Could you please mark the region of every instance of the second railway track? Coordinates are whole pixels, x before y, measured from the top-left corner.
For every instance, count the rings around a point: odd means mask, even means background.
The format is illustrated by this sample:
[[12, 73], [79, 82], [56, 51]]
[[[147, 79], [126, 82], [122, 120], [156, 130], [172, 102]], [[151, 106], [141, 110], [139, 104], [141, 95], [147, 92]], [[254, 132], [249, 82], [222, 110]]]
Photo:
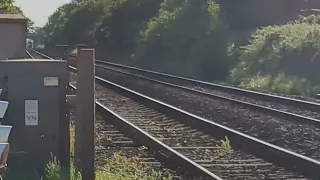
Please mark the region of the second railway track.
[[[130, 132], [137, 130], [133, 128], [129, 129], [125, 128], [130, 125], [125, 123], [121, 118], [117, 119], [116, 114], [112, 114], [112, 112], [100, 104], [98, 102], [97, 106], [100, 113], [96, 114], [95, 135], [95, 168], [99, 169], [103, 169], [108, 162], [108, 160], [114, 156], [128, 162], [139, 162], [140, 168], [133, 171], [139, 170], [139, 172], [134, 172], [134, 177], [141, 176], [150, 177], [158, 179], [188, 180], [195, 179], [199, 180], [206, 179], [213, 179], [209, 176], [193, 176], [193, 174], [201, 174], [204, 172], [197, 173], [175, 172], [180, 169], [177, 167], [168, 167], [163, 165], [163, 160], [160, 161], [156, 159], [163, 159], [163, 155], [159, 155], [156, 151], [149, 151], [144, 146], [144, 142], [138, 141], [131, 141], [136, 138], [132, 137], [131, 136]], [[28, 50], [27, 53], [31, 59], [48, 59], [52, 60], [53, 58], [33, 50]], [[71, 78], [69, 88], [69, 93], [74, 94], [76, 89], [76, 83], [75, 78]], [[70, 120], [74, 125], [76, 112], [74, 110], [70, 110], [68, 115]], [[130, 173], [130, 169], [129, 171], [125, 173]], [[114, 117], [115, 121], [112, 120]]]
[[198, 93], [198, 94], [213, 98], [227, 101], [243, 105], [252, 109], [262, 110], [271, 114], [279, 115], [290, 118], [303, 123], [315, 124], [320, 126], [320, 103], [289, 98], [270, 94], [268, 94], [252, 91], [231, 87], [224, 86], [180, 77], [170, 75], [136, 68], [119, 65], [98, 60], [96, 60], [96, 67], [103, 68], [107, 70], [116, 72], [138, 78], [157, 81], [160, 83], [164, 83], [174, 85], [183, 89]]
[[[164, 166], [162, 162], [157, 159], [158, 155], [156, 153], [149, 150], [145, 147], [143, 143], [133, 140], [123, 128], [118, 128], [119, 124], [117, 122], [110, 120], [110, 115], [106, 122], [106, 116], [97, 112], [95, 123], [95, 168], [104, 170], [103, 169], [108, 162], [110, 158], [114, 157], [116, 158], [120, 158], [124, 161], [138, 163], [142, 165], [139, 170], [142, 175], [147, 176], [151, 175], [159, 179], [187, 180], [190, 180], [198, 177], [188, 177], [188, 173], [178, 173], [172, 168]], [[70, 80], [70, 88], [72, 95], [77, 88], [73, 85], [77, 82]], [[76, 112], [70, 111], [69, 115], [70, 119], [74, 124], [75, 116]], [[125, 134], [121, 132], [126, 132]], [[198, 178], [199, 180], [202, 178]]]
[[[215, 130], [225, 132], [231, 140], [232, 147], [235, 147], [235, 151], [232, 152], [230, 157], [228, 157], [232, 159], [222, 159], [222, 161], [230, 163], [225, 164], [221, 163], [213, 163], [216, 158], [217, 160], [218, 156], [214, 156], [209, 160], [201, 160], [193, 159], [197, 162], [207, 168], [213, 167], [215, 173], [225, 173], [235, 172], [234, 178], [232, 175], [226, 179], [239, 179], [240, 178], [249, 179], [270, 179], [280, 179], [278, 178], [287, 179], [301, 179], [302, 177], [277, 166], [274, 164], [279, 164], [284, 166], [289, 169], [293, 169], [294, 171], [299, 172], [307, 177], [314, 179], [319, 178], [319, 174], [317, 174], [319, 167], [319, 162], [282, 149], [281, 148], [273, 147], [262, 142], [262, 144], [258, 145], [260, 152], [254, 149], [257, 144], [250, 142], [254, 139], [248, 140], [237, 137], [234, 133], [229, 134], [224, 131], [226, 130], [219, 130], [212, 127], [213, 129], [209, 130], [205, 128], [199, 128], [203, 130], [203, 131], [199, 133], [210, 133], [210, 142], [219, 143], [219, 140], [223, 139], [222, 135], [217, 135], [217, 132], [211, 132]], [[118, 93], [112, 92], [111, 94], [110, 91], [104, 91], [104, 94], [108, 94], [108, 97], [116, 97], [113, 99], [119, 99], [114, 102], [115, 105], [121, 97], [114, 95]], [[240, 167], [240, 169], [233, 170], [231, 171], [228, 169], [224, 172], [225, 167], [229, 168]], [[207, 147], [203, 145], [203, 149], [213, 149], [217, 150], [217, 148], [211, 148], [214, 146]], [[128, 109], [123, 110], [119, 110], [119, 114], [124, 113], [128, 111]], [[138, 121], [134, 123], [143, 123], [143, 121]], [[185, 136], [192, 139], [194, 136]], [[288, 165], [285, 161], [291, 161]], [[264, 160], [257, 158], [261, 156]], [[225, 178], [224, 174], [219, 175]], [[253, 164], [248, 163], [252, 160]], [[123, 101], [127, 103], [126, 99], [121, 101]], [[130, 109], [135, 109], [134, 107], [130, 107]], [[184, 126], [186, 122], [180, 125]], [[202, 122], [196, 122], [203, 125]], [[180, 149], [186, 150], [185, 147]], [[112, 99], [108, 99], [108, 101], [112, 101]], [[236, 156], [232, 156], [235, 152]], [[128, 116], [129, 120], [132, 117]], [[241, 172], [246, 172], [242, 175]], [[146, 117], [150, 119], [149, 115]], [[200, 132], [195, 131], [196, 134]], [[159, 134], [155, 134], [156, 137]], [[196, 135], [195, 138], [199, 138]], [[199, 146], [197, 149], [201, 149]], [[250, 152], [249, 154], [244, 152]], [[242, 165], [247, 163], [248, 165]], [[143, 112], [138, 112], [139, 113], [145, 113]], [[156, 122], [157, 120], [152, 120]], [[170, 119], [169, 121], [175, 119]], [[166, 122], [166, 119], [163, 121]], [[253, 159], [258, 160], [254, 161]], [[218, 167], [223, 168], [219, 169]], [[181, 117], [181, 115], [177, 117]], [[215, 124], [219, 126], [221, 125]], [[251, 146], [250, 148], [247, 146]], [[230, 162], [234, 162], [233, 164]], [[266, 167], [266, 169], [262, 169]], [[188, 119], [187, 117], [184, 118]], [[237, 174], [240, 176], [235, 175]]]
[[[101, 67], [107, 68], [114, 71], [126, 73], [128, 75], [136, 75], [136, 77], [145, 77], [150, 78], [177, 85], [197, 91], [204, 94], [210, 95], [213, 97], [234, 102], [239, 101], [241, 103], [246, 102], [250, 104], [266, 107], [275, 110], [295, 114], [302, 116], [309, 117], [310, 120], [319, 119], [320, 117], [320, 106], [319, 102], [306, 101], [304, 100], [290, 98], [276, 95], [247, 90], [233, 87], [210, 83], [192, 79], [185, 78], [157, 72], [125, 66], [117, 64], [107, 62], [99, 60], [96, 60], [96, 66]], [[320, 124], [320, 121], [316, 122]], [[312, 101], [316, 101], [315, 99]]]
[[304, 155], [319, 160], [320, 154], [318, 150], [320, 143], [320, 124], [318, 119], [307, 117], [300, 115], [285, 112], [274, 109], [260, 106], [257, 109], [255, 104], [248, 105], [255, 108], [255, 111], [250, 111], [247, 105], [243, 106], [243, 102], [235, 100], [225, 101], [225, 98], [218, 98], [217, 101], [213, 98], [211, 94], [206, 94], [173, 84], [135, 75], [130, 73], [117, 70], [100, 65], [96, 65], [97, 69], [97, 73], [111, 81], [121, 84], [127, 87], [132, 88], [138, 91], [184, 109], [201, 116], [223, 124], [227, 126], [274, 144]]
[[46, 55], [31, 49], [27, 50], [26, 49], [26, 53], [29, 58], [34, 59], [52, 59], [52, 58]]
[[[303, 179], [304, 177], [276, 165], [278, 160], [274, 159], [272, 163], [262, 159], [258, 156], [253, 154], [259, 154], [259, 150], [254, 153], [247, 153], [237, 147], [236, 143], [232, 143], [233, 139], [229, 142], [223, 141], [224, 137], [228, 137], [228, 134], [217, 134], [214, 136], [210, 135], [184, 123], [188, 121], [185, 116], [174, 114], [178, 112], [165, 113], [161, 112], [169, 110], [158, 110], [150, 105], [140, 102], [148, 100], [138, 99], [139, 94], [97, 77], [95, 78], [100, 82], [96, 86], [96, 93], [97, 99], [100, 103], [113, 111], [123, 118], [129, 121], [152, 136], [159, 140], [180, 153], [187, 158], [218, 176], [216, 179]], [[153, 106], [162, 106], [154, 104]], [[189, 169], [191, 172], [195, 169]], [[230, 142], [231, 148], [228, 146]], [[234, 150], [233, 145], [236, 145]], [[272, 153], [270, 150], [268, 153]]]

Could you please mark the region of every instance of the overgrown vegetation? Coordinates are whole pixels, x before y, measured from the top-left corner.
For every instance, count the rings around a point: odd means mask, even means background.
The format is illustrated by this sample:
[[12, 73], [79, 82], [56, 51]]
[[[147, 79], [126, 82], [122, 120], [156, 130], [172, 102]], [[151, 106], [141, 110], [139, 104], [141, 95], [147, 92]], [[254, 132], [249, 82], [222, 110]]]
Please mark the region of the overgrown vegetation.
[[320, 88], [319, 86], [320, 82], [318, 70], [320, 63], [319, 59], [320, 51], [320, 27], [316, 18], [310, 18], [303, 20], [305, 22], [299, 22], [278, 26], [270, 26], [257, 30], [257, 32], [253, 34], [249, 44], [244, 47], [237, 56], [238, 56], [238, 63], [235, 68], [231, 70], [230, 79], [232, 82], [242, 87], [253, 89], [259, 89], [265, 91], [272, 91], [285, 94], [306, 95], [312, 95], [319, 92]]
[[[15, 6], [14, 3], [16, 1], [12, 0], [0, 0], [0, 9], [5, 9], [6, 11], [6, 13], [15, 14], [21, 14], [19, 13], [23, 14], [22, 9], [21, 11], [20, 7]], [[29, 32], [33, 30], [33, 26], [34, 24], [32, 20], [28, 18], [27, 17], [28, 21], [28, 25], [27, 25]]]
[[[112, 156], [106, 159], [107, 164], [102, 167], [98, 167], [96, 171], [96, 180], [156, 180], [170, 180], [174, 178], [169, 175], [155, 170], [150, 166], [139, 163], [136, 158], [132, 157], [129, 158], [122, 155], [121, 152], [117, 152]], [[60, 167], [59, 161], [54, 157], [51, 162], [49, 162], [45, 171], [44, 180], [67, 180], [67, 178]], [[70, 149], [71, 157], [73, 157], [74, 153], [75, 131], [74, 126], [71, 126], [70, 131]], [[81, 180], [81, 174], [76, 172], [73, 165], [73, 161], [71, 158], [71, 171], [70, 180]]]
[[[224, 60], [226, 56], [225, 50], [227, 25], [222, 22], [220, 17], [221, 13], [220, 6], [212, 0], [201, 0], [197, 1], [181, 0], [163, 0], [159, 1], [149, 0], [119, 0], [115, 1], [107, 0], [97, 0], [95, 1], [73, 2], [62, 6], [49, 18], [48, 22], [44, 28], [44, 35], [46, 40], [45, 47], [52, 47], [56, 44], [67, 44], [72, 47], [80, 43], [95, 47], [98, 57], [151, 69], [182, 75], [186, 75], [206, 79], [218, 79], [222, 80], [226, 78], [228, 73], [228, 63]], [[185, 68], [180, 68], [182, 62]]]
[[[246, 1], [201, 0], [194, 1], [188, 0], [95, 0], [88, 1], [84, 0], [75, 0], [70, 3], [63, 5], [53, 14], [49, 18], [45, 27], [37, 30], [39, 36], [45, 39], [44, 47], [49, 49], [58, 44], [68, 44], [72, 51], [77, 44], [85, 44], [96, 49], [97, 58], [159, 71], [211, 81], [218, 80], [231, 82], [242, 87], [291, 94], [310, 95], [318, 91], [316, 71], [314, 69], [317, 65], [318, 32], [317, 32], [319, 17], [313, 16], [302, 18], [301, 22], [290, 24], [284, 24], [294, 19], [305, 5], [306, 1], [296, 2], [281, 0], [264, 2]], [[252, 36], [250, 42], [246, 39], [258, 28], [259, 28]], [[239, 44], [247, 44], [243, 47], [238, 47]], [[273, 25], [268, 27], [260, 28], [268, 25]]]

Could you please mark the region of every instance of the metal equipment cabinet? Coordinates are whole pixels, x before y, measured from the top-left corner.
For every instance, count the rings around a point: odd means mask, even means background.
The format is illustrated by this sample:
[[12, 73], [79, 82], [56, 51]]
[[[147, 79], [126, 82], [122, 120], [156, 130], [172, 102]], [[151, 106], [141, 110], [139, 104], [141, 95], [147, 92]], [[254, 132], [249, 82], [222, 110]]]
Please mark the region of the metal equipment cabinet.
[[[64, 129], [63, 124], [66, 124], [66, 95], [68, 79], [67, 66], [66, 61], [58, 60], [34, 60], [25, 59], [21, 60], [0, 60], [0, 89], [4, 90], [5, 98], [9, 101], [10, 105], [4, 118], [3, 124], [12, 125], [12, 130], [9, 139], [10, 147], [12, 154], [20, 154], [18, 159], [23, 159], [24, 163], [28, 162], [28, 164], [38, 168], [45, 167], [45, 165], [51, 158], [51, 154], [58, 156], [61, 152], [60, 144], [63, 144], [64, 139], [69, 139], [65, 137], [60, 137], [61, 129]], [[8, 161], [15, 159], [9, 155]]]

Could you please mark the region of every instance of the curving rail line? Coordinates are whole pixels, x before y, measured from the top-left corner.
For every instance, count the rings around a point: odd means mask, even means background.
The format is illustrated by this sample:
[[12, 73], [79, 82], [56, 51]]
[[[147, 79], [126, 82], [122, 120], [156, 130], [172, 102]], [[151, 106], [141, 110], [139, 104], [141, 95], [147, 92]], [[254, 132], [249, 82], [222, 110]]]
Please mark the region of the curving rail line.
[[26, 54], [32, 59], [47, 59], [52, 60], [54, 59], [46, 55], [31, 49], [27, 50], [26, 49]]
[[[204, 135], [210, 135], [211, 139], [206, 141], [216, 142], [216, 140], [223, 139], [223, 137], [227, 137], [230, 139], [232, 148], [235, 148], [236, 155], [239, 156], [229, 158], [229, 159], [221, 157], [221, 161], [212, 159], [201, 161], [201, 153], [192, 155], [196, 159], [192, 160], [180, 154], [180, 156], [189, 160], [187, 161], [183, 161], [177, 165], [184, 167], [186, 164], [188, 166], [187, 162], [199, 162], [198, 168], [201, 164], [215, 172], [221, 172], [214, 167], [222, 167], [226, 168], [223, 172], [228, 172], [230, 177], [225, 174], [222, 174], [223, 178], [233, 178], [238, 179], [234, 173], [234, 171], [238, 173], [239, 177], [243, 176], [255, 178], [262, 176], [268, 177], [268, 179], [276, 179], [280, 177], [287, 179], [303, 178], [300, 176], [294, 175], [278, 167], [282, 166], [305, 175], [306, 177], [310, 177], [311, 173], [315, 175], [312, 177], [320, 177], [314, 170], [320, 168], [320, 163], [317, 161], [286, 150], [262, 141], [218, 124], [199, 117], [177, 108], [159, 101], [153, 99], [113, 83], [96, 76], [97, 83], [105, 88], [110, 89], [113, 93], [103, 92], [109, 96], [115, 96], [114, 92], [122, 94], [136, 102], [143, 104], [145, 108], [152, 107], [160, 112], [165, 112], [165, 115], [161, 114], [159, 115], [168, 116], [171, 118], [165, 120], [161, 120], [162, 124], [166, 124], [166, 129], [176, 124], [175, 128], [180, 127], [185, 127], [186, 133], [183, 135], [196, 140], [191, 142], [202, 142], [197, 137], [204, 133]], [[172, 150], [177, 149], [189, 150], [202, 149], [206, 150], [211, 149], [213, 145], [208, 146], [199, 144], [194, 145], [186, 143], [182, 148], [171, 147]], [[138, 126], [143, 127], [146, 125], [140, 121], [136, 122], [132, 116], [127, 115], [128, 119]], [[188, 130], [194, 131], [195, 129], [200, 130], [200, 132], [196, 131], [199, 135], [193, 137], [189, 137], [185, 134], [191, 133]], [[144, 141], [148, 147], [154, 147], [154, 144], [149, 144], [145, 137], [141, 136], [136, 138]], [[122, 112], [131, 112], [134, 107], [129, 106], [126, 108], [122, 108]], [[130, 127], [126, 127], [125, 131], [130, 131], [131, 135], [135, 137], [134, 131], [128, 130]], [[150, 128], [149, 133], [154, 133], [153, 130], [163, 129], [163, 128], [156, 128], [154, 129]], [[246, 171], [238, 167], [246, 167], [251, 170]], [[142, 119], [141, 120], [151, 123], [157, 120], [155, 117], [152, 122]], [[181, 162], [181, 160], [173, 159], [173, 163]], [[124, 99], [118, 96], [117, 101], [121, 101]], [[136, 117], [145, 117], [146, 115], [141, 114]], [[145, 109], [144, 109], [144, 113], [150, 113]], [[152, 112], [152, 116], [155, 116], [156, 112]], [[168, 136], [172, 139], [177, 137]], [[192, 169], [192, 171], [198, 171], [200, 170]], [[258, 173], [259, 169], [263, 172]], [[316, 168], [311, 171], [310, 168]], [[254, 170], [250, 169], [255, 166]], [[122, 105], [129, 103], [125, 102]], [[77, 69], [71, 68], [75, 71]], [[108, 99], [104, 101], [111, 101]], [[182, 133], [181, 131], [176, 134]]]
[[[312, 109], [320, 112], [320, 104], [318, 103], [308, 101], [300, 99], [291, 98], [277, 95], [265, 93], [249, 90], [213, 83], [177, 76], [149, 70], [137, 68], [109, 62], [100, 60], [96, 60], [97, 63], [106, 65], [110, 67], [114, 67], [123, 70], [129, 70], [133, 73], [140, 73], [144, 75], [150, 75], [155, 78], [165, 78], [168, 80], [177, 80], [186, 84], [196, 87], [218, 90], [230, 93], [257, 99], [267, 101], [271, 101], [278, 102], [284, 104], [301, 108]], [[75, 57], [74, 55], [70, 55], [70, 57]]]
[[[221, 158], [222, 162], [216, 159], [201, 161], [200, 157], [201, 153], [191, 156], [188, 152], [186, 156], [178, 152], [178, 149], [188, 150], [192, 149], [192, 144], [185, 144], [186, 148], [179, 148], [167, 146], [166, 150], [161, 149], [169, 157], [175, 157], [169, 162], [187, 169], [191, 172], [197, 172], [203, 176], [215, 179], [221, 179], [217, 174], [226, 179], [241, 179], [244, 177], [251, 177], [255, 179], [266, 177], [269, 179], [299, 179], [303, 178], [301, 175], [308, 178], [316, 179], [320, 177], [320, 162], [254, 138], [219, 124], [215, 123], [172, 106], [148, 97], [108, 81], [96, 76], [97, 83], [101, 86], [99, 90], [103, 99], [109, 98], [104, 102], [97, 103], [97, 110], [100, 109], [102, 113], [107, 113], [112, 120], [120, 124], [124, 123], [128, 125], [119, 125], [124, 132], [128, 133], [138, 141], [142, 141], [150, 147], [164, 148], [166, 144], [159, 145], [159, 140], [152, 135], [157, 128], [151, 130], [147, 133], [140, 127], [146, 127], [142, 120], [138, 121], [132, 117], [143, 117], [145, 112], [154, 117], [159, 114], [165, 117], [169, 115], [170, 119], [162, 120], [162, 126], [169, 127], [172, 125], [178, 125], [175, 127], [183, 127], [197, 134], [209, 135], [212, 142], [227, 137], [230, 139], [232, 147], [236, 153], [228, 159]], [[107, 102], [112, 100], [116, 99], [114, 103], [123, 101], [128, 103], [124, 103], [119, 107], [127, 105], [127, 107], [121, 108], [113, 108], [114, 112], [107, 108]], [[210, 149], [213, 145], [200, 147], [201, 144], [195, 144], [199, 145], [193, 149]], [[133, 111], [134, 116], [130, 116], [129, 111], [136, 108], [140, 115]], [[280, 168], [280, 166], [301, 174], [299, 175]], [[237, 169], [234, 171], [236, 167], [249, 167], [250, 170]], [[198, 136], [194, 135], [190, 137], [184, 134], [188, 138], [194, 138], [196, 143]], [[229, 172], [237, 172], [238, 176]], [[231, 174], [230, 177], [223, 173], [228, 172], [227, 174]], [[77, 70], [73, 67], [69, 67], [75, 71]], [[171, 135], [169, 139], [175, 139]], [[224, 167], [224, 169], [216, 169], [220, 167]], [[103, 94], [109, 95], [104, 98]], [[184, 130], [178, 132], [182, 134]], [[191, 161], [191, 157], [196, 158]], [[134, 130], [133, 125], [137, 126]], [[139, 108], [143, 110], [140, 113]], [[126, 116], [127, 120], [122, 117]], [[146, 121], [151, 123], [154, 121]], [[252, 164], [247, 162], [253, 162]]]

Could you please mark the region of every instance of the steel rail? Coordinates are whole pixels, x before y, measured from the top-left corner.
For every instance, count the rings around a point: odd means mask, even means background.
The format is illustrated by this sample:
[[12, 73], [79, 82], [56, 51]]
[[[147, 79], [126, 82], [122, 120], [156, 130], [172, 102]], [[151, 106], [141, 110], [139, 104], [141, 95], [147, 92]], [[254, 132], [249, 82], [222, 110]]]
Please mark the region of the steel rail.
[[[310, 178], [315, 178], [315, 179], [320, 177], [320, 162], [316, 160], [310, 158], [285, 149], [271, 144], [250, 136], [227, 127], [200, 117], [180, 109], [157, 100], [151, 98], [116, 84], [108, 81], [100, 77], [95, 76], [96, 81], [100, 84], [109, 88], [114, 91], [119, 92], [149, 107], [151, 107], [161, 112], [164, 112], [171, 115], [172, 117], [176, 117], [177, 120], [181, 120], [181, 122], [208, 134], [218, 138], [224, 138], [226, 135], [231, 141], [232, 147], [239, 149], [243, 151], [254, 155], [274, 164], [290, 169], [303, 175]], [[76, 68], [69, 66], [70, 70], [76, 71]]]
[[212, 83], [193, 79], [189, 78], [181, 77], [173, 75], [157, 72], [138, 68], [127, 66], [109, 62], [98, 60], [96, 60], [97, 63], [106, 64], [106, 65], [125, 69], [143, 73], [151, 75], [155, 75], [161, 77], [169, 78], [186, 82], [186, 83], [193, 84], [197, 86], [214, 90], [218, 90], [229, 93], [232, 93], [246, 97], [260, 99], [258, 100], [271, 101], [278, 102], [283, 104], [288, 105], [295, 107], [307, 109], [310, 109], [314, 111], [320, 112], [320, 104], [315, 102], [305, 101], [306, 100], [295, 99], [287, 97], [265, 93], [249, 90], [228, 86]]
[[[45, 59], [54, 60], [54, 59], [40, 52], [34, 50], [30, 50], [34, 53], [35, 53], [40, 56], [44, 57]], [[30, 52], [27, 50], [26, 50], [29, 56], [33, 59], [35, 59], [34, 56], [32, 56]]]
[[169, 83], [163, 81], [157, 80], [142, 76], [114, 69], [99, 65], [95, 65], [96, 67], [123, 74], [133, 77], [146, 80], [152, 82], [157, 83], [176, 88], [183, 89], [183, 90], [213, 98], [222, 100], [241, 105], [251, 109], [256, 110], [260, 112], [265, 112], [269, 114], [284, 118], [291, 121], [294, 121], [305, 124], [311, 124], [320, 127], [320, 120], [313, 118], [300, 115], [289, 112], [279, 110], [272, 108], [259, 105], [235, 99], [209, 93], [197, 90], [182, 86]]
[[28, 56], [32, 59], [34, 59], [34, 58], [28, 50], [25, 50]]
[[[159, 151], [165, 154], [164, 158], [172, 164], [174, 164], [178, 167], [182, 167], [187, 172], [191, 172], [195, 175], [200, 175], [201, 177], [209, 179], [222, 180], [221, 178], [191, 160], [165, 144], [155, 138], [147, 133], [143, 130], [117, 114], [106, 107], [100, 102], [96, 101], [96, 111], [109, 121], [115, 124], [116, 126], [122, 133], [131, 138], [136, 142], [141, 142], [149, 148], [155, 151]], [[76, 90], [76, 87], [69, 83], [69, 88]]]

